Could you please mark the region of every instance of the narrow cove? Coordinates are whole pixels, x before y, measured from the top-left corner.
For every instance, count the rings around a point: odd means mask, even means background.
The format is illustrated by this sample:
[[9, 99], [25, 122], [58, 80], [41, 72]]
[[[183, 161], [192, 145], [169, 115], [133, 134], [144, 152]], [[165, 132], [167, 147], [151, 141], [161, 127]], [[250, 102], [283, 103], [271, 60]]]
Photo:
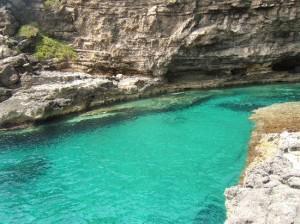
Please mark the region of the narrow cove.
[[0, 133], [0, 220], [4, 223], [155, 223], [223, 223], [226, 218], [223, 193], [226, 187], [236, 184], [245, 165], [247, 154], [247, 146], [252, 128], [252, 125], [248, 118], [252, 110], [275, 103], [291, 101], [298, 101], [300, 97], [299, 84], [285, 85], [257, 86], [253, 87], [219, 90], [186, 92], [118, 105], [110, 109], [101, 109], [59, 122], [43, 125], [35, 130], [18, 132]]

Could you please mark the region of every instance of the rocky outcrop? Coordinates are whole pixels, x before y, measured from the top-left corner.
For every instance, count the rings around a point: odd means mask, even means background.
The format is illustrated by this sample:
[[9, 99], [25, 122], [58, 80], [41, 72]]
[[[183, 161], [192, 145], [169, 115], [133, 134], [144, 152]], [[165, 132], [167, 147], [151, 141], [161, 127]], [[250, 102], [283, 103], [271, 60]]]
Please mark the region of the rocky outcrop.
[[20, 79], [22, 75], [34, 74], [34, 70], [40, 69], [37, 65], [37, 61], [30, 56], [20, 53], [20, 49], [19, 46], [22, 41], [18, 41], [17, 39], [10, 37], [16, 34], [19, 24], [13, 14], [13, 11], [1, 2], [0, 5], [0, 87], [6, 88], [13, 89], [20, 87]]
[[252, 118], [256, 121], [257, 125], [252, 137], [249, 155], [249, 163], [244, 175], [242, 182], [237, 186], [232, 187], [226, 190], [227, 224], [242, 224], [250, 223], [265, 224], [300, 223], [300, 217], [299, 213], [300, 205], [300, 128], [300, 103], [287, 103], [285, 104], [279, 104], [257, 110]]
[[84, 73], [42, 72], [36, 75], [23, 76], [21, 80], [24, 86], [20, 89], [8, 99], [0, 103], [0, 127], [9, 127], [22, 124], [26, 124], [71, 113], [82, 111], [122, 100], [127, 100], [140, 97], [140, 94], [151, 94], [151, 89], [161, 82], [157, 79], [152, 79], [145, 77], [100, 77], [95, 77]]

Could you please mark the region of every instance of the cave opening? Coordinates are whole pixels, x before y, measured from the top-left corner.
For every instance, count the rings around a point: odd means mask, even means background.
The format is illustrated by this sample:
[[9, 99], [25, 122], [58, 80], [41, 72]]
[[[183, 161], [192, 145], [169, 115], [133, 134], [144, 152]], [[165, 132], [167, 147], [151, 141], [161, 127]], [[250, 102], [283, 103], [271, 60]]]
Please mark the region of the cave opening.
[[300, 55], [296, 55], [294, 56], [287, 56], [280, 59], [276, 62], [272, 64], [272, 70], [277, 71], [286, 71], [290, 73], [300, 73]]

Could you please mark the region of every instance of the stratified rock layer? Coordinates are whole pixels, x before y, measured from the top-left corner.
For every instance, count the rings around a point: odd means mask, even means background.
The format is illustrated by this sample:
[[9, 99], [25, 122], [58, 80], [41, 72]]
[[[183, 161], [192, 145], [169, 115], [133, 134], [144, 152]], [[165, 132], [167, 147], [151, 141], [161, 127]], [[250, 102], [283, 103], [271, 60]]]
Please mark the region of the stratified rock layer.
[[224, 0], [220, 1], [204, 0], [122, 0], [115, 1], [107, 0], [61, 0], [59, 6], [44, 7], [43, 0], [5, 0], [7, 7], [13, 11], [16, 18], [23, 23], [37, 22], [43, 30], [51, 35], [70, 41], [79, 52], [79, 59], [73, 64], [73, 68], [82, 69], [92, 72], [154, 75], [167, 77], [170, 81], [218, 79], [222, 77], [228, 79], [257, 80], [270, 78], [277, 72], [287, 75], [291, 73], [299, 73], [300, 67], [300, 44], [300, 0]]
[[265, 224], [300, 223], [300, 131], [300, 103], [286, 103], [284, 104], [278, 104], [257, 110], [252, 118], [257, 122], [256, 129], [253, 134], [249, 156], [249, 163], [244, 175], [242, 182], [240, 185], [227, 189], [225, 193], [226, 198], [227, 216], [226, 224], [244, 224], [248, 223]]

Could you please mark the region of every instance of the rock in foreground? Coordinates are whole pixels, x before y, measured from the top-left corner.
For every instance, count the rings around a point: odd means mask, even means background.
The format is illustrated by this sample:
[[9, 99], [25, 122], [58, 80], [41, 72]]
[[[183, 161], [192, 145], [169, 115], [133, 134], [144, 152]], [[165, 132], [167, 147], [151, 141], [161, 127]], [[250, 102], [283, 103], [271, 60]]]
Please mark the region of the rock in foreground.
[[244, 224], [248, 223], [265, 224], [285, 224], [300, 223], [300, 139], [299, 125], [300, 117], [300, 103], [287, 103], [285, 104], [279, 104], [257, 110], [253, 117], [257, 124], [255, 132], [253, 133], [251, 147], [249, 155], [249, 163], [244, 175], [243, 181], [240, 185], [229, 188], [225, 191], [226, 200], [227, 214], [228, 218], [226, 224]]

